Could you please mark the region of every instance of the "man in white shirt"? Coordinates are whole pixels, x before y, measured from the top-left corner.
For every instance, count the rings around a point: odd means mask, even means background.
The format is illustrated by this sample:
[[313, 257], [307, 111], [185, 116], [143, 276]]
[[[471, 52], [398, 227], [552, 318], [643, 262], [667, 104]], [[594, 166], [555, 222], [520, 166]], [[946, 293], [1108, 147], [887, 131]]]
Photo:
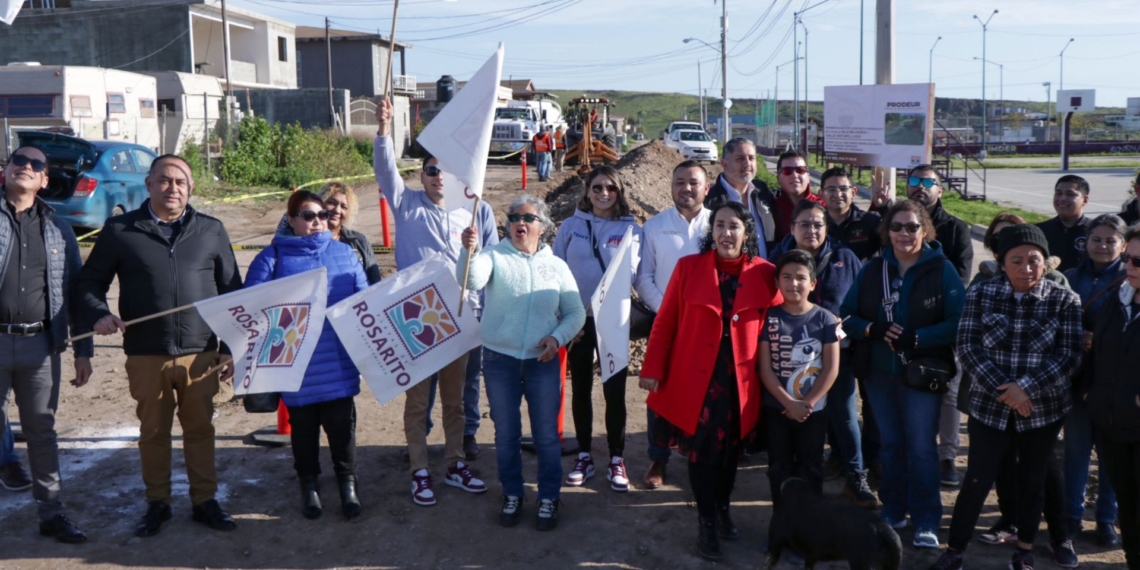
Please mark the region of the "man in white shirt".
[[[708, 235], [711, 211], [702, 205], [709, 188], [707, 170], [692, 159], [679, 164], [673, 171], [672, 192], [674, 206], [646, 221], [643, 230], [641, 263], [635, 287], [640, 297], [655, 311], [659, 310], [668, 283], [678, 261], [683, 256], [697, 253], [701, 241]], [[656, 444], [652, 431], [655, 420], [654, 413], [647, 409], [650, 466], [643, 479], [646, 489], [655, 489], [664, 483], [665, 468], [670, 456], [670, 449]]]

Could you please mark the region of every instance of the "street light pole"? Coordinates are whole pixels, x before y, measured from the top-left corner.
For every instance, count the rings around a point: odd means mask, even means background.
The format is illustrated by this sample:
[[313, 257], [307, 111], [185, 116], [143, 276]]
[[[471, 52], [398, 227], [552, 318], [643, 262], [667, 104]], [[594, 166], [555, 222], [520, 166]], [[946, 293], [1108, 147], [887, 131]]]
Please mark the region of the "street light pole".
[[721, 134], [722, 142], [727, 143], [730, 137], [728, 131], [729, 102], [727, 96], [727, 77], [726, 79], [727, 68], [725, 52], [723, 50], [725, 46], [725, 38], [724, 31], [722, 28], [722, 43], [721, 50], [717, 50], [715, 46], [697, 38], [692, 37], [683, 39], [683, 43], [688, 43], [692, 41], [697, 41], [713, 50], [720, 51], [721, 55], [722, 75], [722, 102], [723, 112], [722, 117], [723, 125], [721, 129]]
[[[799, 85], [798, 60], [800, 60], [797, 24], [802, 25], [802, 15], [808, 11], [830, 1], [831, 0], [822, 0], [802, 10], [794, 13], [793, 22], [793, 37], [795, 49], [794, 56], [794, 60], [796, 64], [794, 68], [795, 79], [794, 84], [795, 100], [794, 115], [795, 137], [794, 148], [799, 149], [798, 143], [800, 130], [799, 127], [799, 93], [798, 89]], [[806, 87], [806, 42], [805, 44], [805, 89]], [[805, 32], [805, 42], [806, 40], [806, 26], [804, 26]]]
[[[986, 74], [986, 67], [983, 60], [982, 91], [982, 156], [985, 156], [987, 137], [987, 110], [985, 86]], [[988, 24], [992, 19], [994, 15], [998, 14], [999, 10], [995, 9], [990, 15], [984, 23], [976, 14], [972, 17], [979, 22], [983, 29], [983, 51], [982, 60], [986, 58], [986, 33], [988, 29]]]
[[1004, 101], [1004, 65], [982, 58], [976, 57], [973, 59], [983, 61], [983, 63], [987, 63], [993, 65], [997, 65], [999, 68], [999, 97], [1000, 101], [999, 106], [1001, 110], [1001, 122], [1000, 127], [1002, 128], [1004, 136], [1004, 120], [1005, 116]]
[[1068, 48], [1075, 40], [1075, 38], [1070, 38], [1070, 39], [1060, 53], [1060, 75], [1059, 90], [1063, 90], [1063, 83], [1064, 61], [1064, 53]]
[[804, 125], [806, 129], [810, 130], [810, 92], [808, 88], [809, 83], [808, 70], [808, 29], [801, 19], [800, 24], [803, 28], [805, 33], [804, 46], [804, 67], [805, 71], [804, 76], [805, 91], [804, 89], [805, 113]]
[[1049, 142], [1051, 131], [1052, 111], [1051, 107], [1052, 103], [1051, 92], [1051, 82], [1045, 82], [1041, 85], [1047, 87], [1047, 104], [1046, 135], [1046, 142]]
[[792, 63], [801, 58], [797, 58], [786, 62], [776, 66], [775, 96], [776, 113], [775, 122], [777, 129], [777, 134], [779, 127], [778, 111], [779, 109], [779, 92], [778, 85], [780, 68]]
[[701, 67], [699, 59], [698, 61], [698, 89], [699, 111], [699, 115], [701, 122], [702, 129], [706, 128], [705, 115], [704, 99], [702, 90], [703, 86], [701, 76]]
[[929, 54], [929, 76], [928, 83], [933, 83], [932, 66], [933, 51], [942, 38], [942, 36], [938, 36], [936, 40], [930, 49]]

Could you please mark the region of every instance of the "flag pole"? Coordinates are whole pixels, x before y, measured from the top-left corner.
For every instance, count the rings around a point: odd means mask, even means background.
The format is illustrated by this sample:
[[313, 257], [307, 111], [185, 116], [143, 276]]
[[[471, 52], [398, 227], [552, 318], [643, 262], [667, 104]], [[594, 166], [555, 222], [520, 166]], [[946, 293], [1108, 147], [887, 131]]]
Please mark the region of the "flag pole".
[[[388, 121], [390, 130], [394, 121], [394, 112], [393, 81], [391, 75], [392, 70], [393, 54], [396, 48], [395, 38], [397, 19], [399, 0], [395, 0], [389, 41], [390, 41], [386, 65], [384, 72], [386, 81], [382, 95], [382, 99], [386, 99], [393, 103], [393, 115]], [[382, 244], [388, 248], [391, 244], [391, 239], [388, 228], [388, 206], [387, 201], [382, 191], [379, 191], [379, 211], [381, 218], [381, 224], [383, 232], [382, 239]], [[388, 135], [392, 136], [391, 129]]]
[[[123, 323], [124, 327], [129, 326], [157, 318], [183, 311], [194, 307], [194, 304], [188, 304], [182, 306], [162, 311], [157, 313], [127, 321]], [[93, 331], [66, 339], [65, 343], [70, 343], [79, 340], [85, 339], [93, 336], [97, 333]]]
[[[470, 249], [468, 254], [464, 268], [461, 286], [461, 296], [459, 305], [458, 314], [461, 317], [463, 313], [464, 304], [463, 299], [467, 288], [469, 277], [471, 259], [474, 249]], [[480, 203], [481, 197], [476, 195], [472, 211], [473, 215], [470, 229], [476, 229], [477, 225], [477, 214]]]

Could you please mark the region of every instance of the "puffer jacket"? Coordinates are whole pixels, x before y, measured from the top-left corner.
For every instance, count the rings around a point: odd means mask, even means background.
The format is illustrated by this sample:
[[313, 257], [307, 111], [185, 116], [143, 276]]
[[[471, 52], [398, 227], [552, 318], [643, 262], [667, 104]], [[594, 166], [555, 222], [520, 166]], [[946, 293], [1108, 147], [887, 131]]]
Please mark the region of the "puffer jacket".
[[[809, 296], [809, 300], [838, 316], [844, 298], [857, 277], [862, 265], [857, 255], [834, 237], [828, 236], [822, 248], [814, 259], [817, 264], [815, 276], [817, 280], [816, 287]], [[785, 237], [777, 247], [770, 252], [769, 261], [775, 265], [783, 254], [797, 247], [793, 234]], [[826, 256], [826, 264], [821, 264]]]
[[[52, 353], [59, 353], [65, 350], [69, 331], [74, 335], [78, 335], [90, 329], [83, 329], [79, 309], [71, 300], [82, 264], [75, 234], [66, 222], [54, 216], [54, 210], [37, 196], [34, 206], [43, 220], [42, 227], [44, 244], [47, 251], [47, 295]], [[13, 227], [16, 222], [7, 208], [0, 207], [3, 217], [0, 226], [0, 282], [4, 278], [12, 249]], [[93, 341], [89, 338], [75, 342], [75, 357], [93, 357]], [[0, 185], [0, 205], [6, 199], [4, 188]]]
[[[351, 246], [331, 239], [331, 233], [326, 231], [305, 237], [296, 237], [286, 230], [276, 234], [270, 247], [260, 252], [250, 265], [245, 283], [246, 288], [272, 280], [323, 267], [327, 268], [328, 284], [328, 305], [332, 305], [369, 287], [361, 261]], [[307, 369], [300, 389], [296, 392], [281, 394], [286, 406], [304, 406], [354, 396], [360, 392], [360, 375], [352, 360], [336, 335], [331, 324], [325, 319], [316, 349]]]

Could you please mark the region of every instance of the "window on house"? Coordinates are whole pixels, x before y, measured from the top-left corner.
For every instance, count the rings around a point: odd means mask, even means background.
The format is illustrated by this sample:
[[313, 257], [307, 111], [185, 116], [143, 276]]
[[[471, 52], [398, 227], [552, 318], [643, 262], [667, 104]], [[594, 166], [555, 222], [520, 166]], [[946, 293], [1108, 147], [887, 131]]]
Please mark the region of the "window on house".
[[279, 61], [284, 62], [288, 62], [288, 51], [287, 38], [278, 35], [277, 41], [278, 53], [278, 57]]
[[55, 95], [33, 95], [31, 96], [0, 96], [0, 117], [54, 117], [54, 109]]
[[156, 118], [156, 110], [155, 101], [150, 99], [139, 99], [140, 107], [140, 118]]
[[88, 118], [93, 117], [93, 111], [91, 107], [90, 96], [71, 96], [70, 99], [71, 113], [71, 117], [76, 118]]
[[108, 112], [114, 114], [126, 114], [126, 106], [125, 97], [123, 94], [111, 93], [107, 93], [108, 103]]

